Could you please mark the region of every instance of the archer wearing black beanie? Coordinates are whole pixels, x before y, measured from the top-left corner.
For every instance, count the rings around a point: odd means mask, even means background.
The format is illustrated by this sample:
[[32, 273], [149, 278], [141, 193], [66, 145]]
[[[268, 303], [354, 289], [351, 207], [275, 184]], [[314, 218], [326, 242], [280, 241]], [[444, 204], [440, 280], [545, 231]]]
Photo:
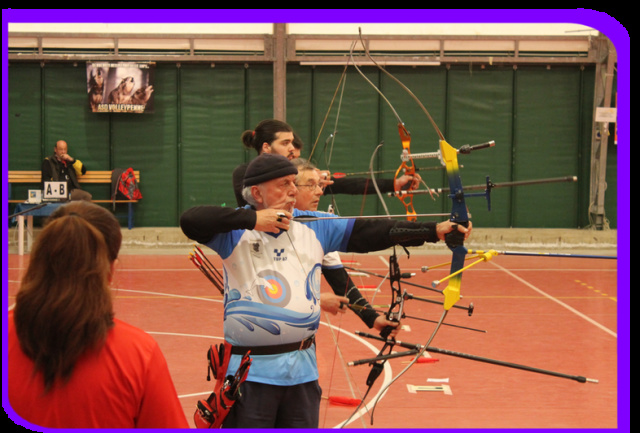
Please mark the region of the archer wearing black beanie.
[[297, 169], [286, 157], [276, 154], [264, 153], [255, 158], [249, 165], [246, 170], [243, 183], [244, 187], [256, 185], [270, 180], [298, 173]]

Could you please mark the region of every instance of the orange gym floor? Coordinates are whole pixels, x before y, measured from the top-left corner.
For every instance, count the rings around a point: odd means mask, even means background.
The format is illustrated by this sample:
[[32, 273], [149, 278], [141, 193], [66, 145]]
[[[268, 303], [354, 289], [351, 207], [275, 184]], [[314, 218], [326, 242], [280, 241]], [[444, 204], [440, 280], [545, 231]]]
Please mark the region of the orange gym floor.
[[[358, 412], [345, 427], [382, 429], [399, 428], [450, 429], [456, 428], [605, 429], [618, 428], [619, 380], [618, 364], [618, 315], [617, 260], [566, 258], [500, 256], [463, 272], [461, 305], [475, 304], [471, 318], [464, 309], [451, 309], [444, 323], [466, 327], [442, 326], [430, 346], [598, 381], [593, 383], [494, 365], [432, 352], [425, 353], [426, 362], [416, 363], [386, 390], [376, 405], [371, 424], [372, 407], [382, 388], [404, 369], [413, 357], [391, 358]], [[222, 297], [185, 254], [121, 254], [113, 284], [116, 316], [154, 335], [166, 356], [183, 408], [192, 426], [195, 403], [210, 394], [214, 383], [206, 381], [207, 369], [206, 353], [210, 345], [222, 342]], [[355, 406], [334, 404], [337, 399], [362, 398], [369, 366], [348, 366], [349, 362], [375, 356], [383, 343], [356, 335], [355, 331], [370, 332], [354, 313], [349, 313], [323, 316], [317, 339], [317, 352], [323, 397], [320, 413], [320, 428], [340, 427], [354, 412]], [[342, 255], [345, 265], [355, 269], [351, 277], [375, 307], [386, 311], [390, 298], [389, 282], [361, 271], [386, 275], [389, 257], [381, 255]], [[400, 255], [400, 271], [416, 273], [408, 282], [426, 286], [447, 274], [447, 267], [421, 272], [421, 268], [448, 260], [446, 255]], [[435, 323], [405, 318], [398, 340], [424, 345], [433, 331]], [[8, 292], [10, 309], [29, 256], [8, 255]], [[410, 299], [404, 305], [406, 315], [438, 321], [442, 306]], [[404, 283], [403, 287], [414, 296], [439, 300], [443, 295]], [[208, 258], [221, 270], [220, 257], [205, 249]], [[323, 291], [330, 289], [323, 280]]]

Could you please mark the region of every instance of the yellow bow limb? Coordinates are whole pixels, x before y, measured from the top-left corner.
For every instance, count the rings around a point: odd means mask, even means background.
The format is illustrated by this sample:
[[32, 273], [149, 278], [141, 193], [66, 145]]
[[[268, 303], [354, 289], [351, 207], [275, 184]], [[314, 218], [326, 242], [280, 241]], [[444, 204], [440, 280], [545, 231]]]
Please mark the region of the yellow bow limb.
[[459, 275], [450, 281], [448, 286], [443, 290], [444, 300], [444, 309], [448, 310], [454, 306], [460, 299], [460, 291], [461, 279]]

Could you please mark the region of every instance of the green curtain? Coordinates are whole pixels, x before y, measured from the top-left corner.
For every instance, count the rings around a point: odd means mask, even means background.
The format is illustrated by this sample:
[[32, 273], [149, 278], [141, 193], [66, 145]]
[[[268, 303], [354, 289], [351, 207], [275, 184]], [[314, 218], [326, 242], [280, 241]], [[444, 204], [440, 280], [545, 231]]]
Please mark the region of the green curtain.
[[[155, 112], [142, 114], [91, 113], [87, 105], [85, 64], [12, 62], [9, 68], [9, 170], [38, 170], [43, 158], [51, 153], [55, 140], [66, 139], [71, 153], [92, 169], [133, 168], [140, 171], [143, 200], [136, 205], [135, 226], [177, 226], [181, 212], [192, 206], [205, 203], [236, 206], [230, 178], [234, 167], [255, 157], [255, 152], [244, 149], [239, 138], [245, 129], [253, 129], [260, 120], [273, 116], [273, 66], [264, 64], [194, 64], [157, 63], [154, 84]], [[594, 68], [577, 66], [500, 66], [455, 65], [428, 67], [388, 67], [389, 71], [409, 87], [427, 108], [449, 143], [455, 147], [495, 140], [495, 147], [459, 157], [463, 185], [485, 184], [487, 176], [495, 183], [576, 175], [579, 182], [493, 189], [490, 212], [484, 197], [470, 197], [467, 201], [475, 224], [480, 227], [586, 227], [589, 223], [589, 184]], [[400, 163], [399, 121], [389, 105], [354, 68], [287, 65], [287, 120], [304, 141], [303, 156], [310, 157], [321, 169], [367, 177], [371, 160], [379, 178], [392, 178]], [[395, 82], [375, 67], [362, 67], [363, 74], [384, 94], [411, 135], [411, 153], [432, 152], [438, 149], [438, 137], [419, 105]], [[383, 206], [376, 195], [356, 196], [337, 195], [321, 199], [321, 211], [333, 203], [341, 215], [384, 214]], [[611, 227], [616, 228], [616, 147], [611, 136], [607, 161], [606, 216]], [[424, 181], [431, 188], [447, 186], [445, 176], [436, 159], [414, 161]], [[433, 199], [424, 194], [414, 198], [415, 209], [420, 213], [449, 212], [449, 200], [444, 194]], [[87, 185], [96, 198], [109, 198], [109, 185]], [[399, 199], [384, 197], [391, 214], [406, 212]], [[27, 185], [12, 185], [12, 198], [26, 196]]]

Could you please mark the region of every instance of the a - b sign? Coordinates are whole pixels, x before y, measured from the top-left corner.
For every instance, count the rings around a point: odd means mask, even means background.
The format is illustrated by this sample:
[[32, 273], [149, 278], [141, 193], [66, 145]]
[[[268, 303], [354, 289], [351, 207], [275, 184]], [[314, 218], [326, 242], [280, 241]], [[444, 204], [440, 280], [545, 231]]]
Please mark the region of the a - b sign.
[[68, 197], [67, 182], [52, 181], [46, 181], [44, 183], [44, 187], [43, 200], [66, 200]]

